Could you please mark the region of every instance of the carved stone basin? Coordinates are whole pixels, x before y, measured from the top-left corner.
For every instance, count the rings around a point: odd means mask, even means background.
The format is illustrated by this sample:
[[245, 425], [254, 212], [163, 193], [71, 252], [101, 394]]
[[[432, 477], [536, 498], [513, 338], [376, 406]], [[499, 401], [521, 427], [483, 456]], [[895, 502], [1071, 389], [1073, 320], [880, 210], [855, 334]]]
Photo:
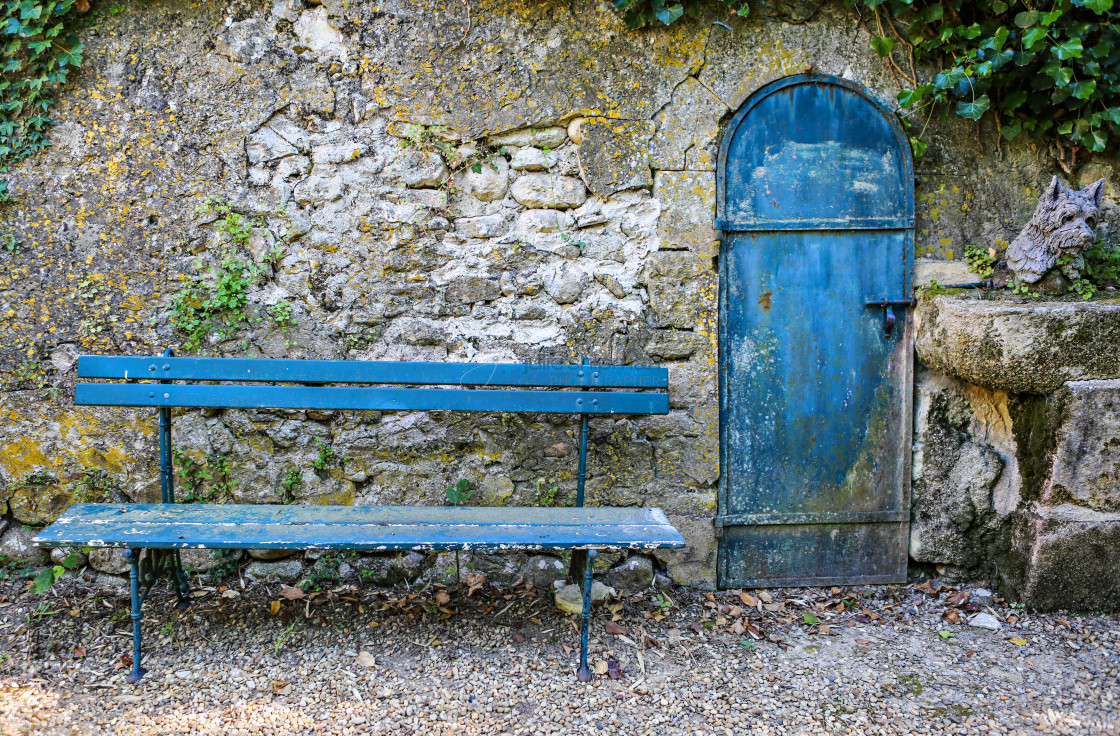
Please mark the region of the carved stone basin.
[[1051, 393], [1070, 380], [1120, 378], [1120, 298], [1089, 302], [1059, 301], [1029, 301], [985, 298], [980, 300], [974, 295], [942, 295], [921, 301], [915, 310], [915, 344], [918, 355], [927, 366], [975, 385], [994, 390], [1004, 390], [1014, 393]]

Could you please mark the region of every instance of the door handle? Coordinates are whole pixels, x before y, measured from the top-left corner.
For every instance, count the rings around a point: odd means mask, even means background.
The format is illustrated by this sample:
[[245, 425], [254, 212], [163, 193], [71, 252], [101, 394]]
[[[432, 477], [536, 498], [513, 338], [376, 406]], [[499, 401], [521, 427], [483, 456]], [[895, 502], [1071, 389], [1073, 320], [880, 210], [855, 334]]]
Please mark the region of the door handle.
[[889, 338], [892, 334], [895, 326], [897, 322], [897, 318], [894, 312], [894, 307], [913, 307], [916, 303], [916, 299], [896, 300], [883, 299], [879, 300], [865, 301], [865, 307], [872, 308], [881, 308], [884, 312], [884, 337]]

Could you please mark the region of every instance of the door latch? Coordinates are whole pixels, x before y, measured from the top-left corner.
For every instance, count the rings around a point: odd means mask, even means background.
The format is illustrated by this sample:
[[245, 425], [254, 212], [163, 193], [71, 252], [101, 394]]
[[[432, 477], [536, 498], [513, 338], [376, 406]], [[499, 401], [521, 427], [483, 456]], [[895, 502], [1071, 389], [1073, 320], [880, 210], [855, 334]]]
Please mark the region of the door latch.
[[881, 308], [884, 312], [884, 337], [889, 338], [892, 334], [895, 326], [897, 322], [897, 318], [894, 311], [894, 307], [913, 307], [916, 303], [916, 299], [898, 300], [884, 300], [865, 301], [865, 307], [872, 308]]

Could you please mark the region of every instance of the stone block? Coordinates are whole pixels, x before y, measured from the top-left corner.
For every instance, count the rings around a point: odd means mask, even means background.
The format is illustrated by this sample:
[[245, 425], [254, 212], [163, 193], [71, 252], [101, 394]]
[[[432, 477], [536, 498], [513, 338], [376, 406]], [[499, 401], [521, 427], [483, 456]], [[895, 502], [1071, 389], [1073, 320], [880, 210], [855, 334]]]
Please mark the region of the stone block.
[[124, 549], [99, 547], [91, 550], [89, 557], [90, 566], [100, 572], [115, 575], [120, 575], [128, 572], [131, 568], [130, 562], [125, 558]]
[[608, 198], [621, 191], [652, 186], [653, 182], [650, 166], [649, 151], [649, 142], [653, 134], [654, 125], [651, 121], [639, 120], [621, 120], [606, 118], [586, 118], [579, 127], [582, 137], [579, 147], [579, 161], [584, 178], [592, 191], [601, 197]]
[[[578, 584], [572, 583], [556, 589], [554, 596], [555, 605], [561, 612], [578, 615], [582, 614], [583, 599], [582, 590]], [[592, 586], [591, 592], [592, 606], [597, 605], [617, 596], [617, 591], [599, 581], [595, 580]]]
[[567, 212], [559, 210], [545, 209], [538, 209], [534, 210], [526, 210], [519, 215], [517, 222], [517, 232], [521, 234], [553, 233], [566, 231], [572, 228], [574, 224], [574, 218]]
[[315, 9], [303, 12], [293, 25], [293, 30], [302, 46], [308, 48], [323, 58], [338, 58], [344, 54], [344, 40], [340, 31], [331, 24], [329, 13], [326, 7], [321, 6]]
[[682, 330], [658, 330], [653, 333], [652, 339], [645, 345], [645, 352], [652, 357], [667, 360], [677, 360], [687, 358], [691, 356], [706, 345], [708, 341], [704, 336], [694, 332]]
[[709, 258], [715, 256], [718, 251], [717, 233], [714, 229], [716, 190], [714, 172], [675, 171], [658, 171], [654, 180], [653, 197], [661, 203], [661, 211], [658, 221], [658, 237], [664, 249], [686, 249]]
[[1069, 381], [1054, 399], [1061, 404], [1060, 420], [1054, 438], [1054, 451], [1049, 475], [1042, 494], [1042, 502], [1048, 505], [1070, 503], [1098, 511], [1120, 512], [1120, 380]]
[[668, 364], [670, 407], [676, 409], [686, 409], [694, 412], [706, 404], [715, 405], [717, 397], [716, 368], [705, 361]]
[[583, 293], [590, 280], [587, 274], [570, 264], [562, 263], [544, 275], [546, 292], [559, 304], [570, 304], [576, 302]]
[[716, 566], [717, 544], [712, 518], [668, 515], [669, 521], [679, 530], [686, 540], [687, 546], [681, 549], [660, 549], [654, 551], [654, 555], [664, 566], [668, 574], [676, 583], [704, 589], [714, 589], [716, 582]]
[[654, 567], [650, 558], [640, 555], [633, 555], [621, 564], [610, 569], [607, 575], [607, 581], [610, 586], [624, 592], [644, 590], [653, 583]]
[[501, 200], [505, 197], [509, 183], [509, 162], [503, 157], [499, 156], [482, 163], [477, 172], [473, 168], [469, 168], [462, 174], [460, 188], [465, 194], [483, 202], [489, 202]]
[[1099, 611], [1120, 608], [1120, 513], [1095, 511], [1068, 504], [1050, 508], [1032, 503], [1019, 512], [1012, 527], [1010, 552], [1004, 570], [1004, 597], [1041, 611], [1066, 610]]
[[542, 173], [530, 173], [517, 178], [512, 185], [511, 194], [518, 203], [528, 208], [567, 210], [581, 205], [587, 200], [587, 189], [583, 182], [576, 178]]
[[526, 146], [545, 147], [553, 149], [559, 148], [568, 138], [566, 129], [562, 127], [546, 127], [544, 128], [528, 128], [499, 133], [489, 136], [488, 143], [492, 146], [498, 147], [505, 146]]
[[1120, 378], [1120, 322], [1120, 305], [1098, 302], [1046, 302], [1022, 304], [1006, 300], [979, 300], [971, 298], [943, 295], [921, 301], [915, 311], [915, 347], [918, 355], [927, 366], [981, 387], [1018, 393], [1045, 394], [1059, 389], [1066, 381], [1075, 380]]
[[719, 457], [718, 452], [718, 442], [706, 433], [696, 437], [672, 437], [663, 439], [658, 443], [655, 458], [655, 468], [658, 479], [679, 490], [689, 487], [709, 486], [715, 483], [718, 478]]
[[501, 234], [504, 228], [505, 220], [501, 215], [486, 215], [474, 217], [460, 218], [455, 220], [454, 225], [456, 233], [468, 238], [490, 238]]
[[297, 553], [297, 550], [285, 549], [250, 549], [247, 554], [254, 559], [262, 561], [273, 561], [289, 557]]
[[563, 561], [556, 557], [545, 555], [534, 555], [529, 557], [523, 568], [523, 573], [525, 577], [525, 581], [540, 589], [551, 590], [553, 582], [565, 578], [567, 574], [567, 566]]
[[288, 559], [280, 561], [266, 561], [256, 560], [249, 564], [242, 573], [245, 578], [252, 582], [261, 582], [273, 580], [290, 585], [293, 585], [301, 580], [303, 575], [303, 565], [299, 559]]
[[253, 164], [271, 161], [299, 153], [298, 149], [290, 142], [270, 127], [266, 126], [253, 133], [246, 139], [246, 150], [248, 161]]
[[0, 536], [0, 554], [7, 559], [36, 566], [46, 565], [49, 558], [47, 549], [36, 547], [31, 544], [31, 540], [38, 531], [18, 524], [12, 526]]
[[928, 287], [934, 281], [943, 286], [955, 284], [979, 282], [980, 277], [968, 270], [968, 264], [963, 261], [956, 261], [938, 260], [927, 258], [918, 258], [915, 263], [914, 284], [921, 287]]
[[663, 328], [674, 328], [692, 330], [699, 327], [702, 306], [696, 289], [693, 284], [661, 280], [656, 280], [649, 285], [650, 305], [657, 326]]
[[185, 549], [180, 551], [180, 559], [182, 564], [187, 571], [207, 572], [217, 567], [227, 561], [240, 559], [241, 550], [228, 550], [224, 556], [218, 556], [214, 550], [198, 549]]
[[446, 289], [449, 301], [465, 304], [471, 304], [496, 299], [502, 296], [500, 286], [497, 280], [480, 276], [462, 276], [451, 282]]
[[450, 172], [441, 156], [435, 153], [411, 149], [403, 149], [398, 153], [396, 159], [386, 168], [386, 175], [390, 179], [398, 182], [409, 188], [435, 188], [441, 185], [447, 178]]
[[716, 162], [715, 142], [719, 132], [719, 122], [729, 109], [694, 77], [688, 77], [674, 91], [672, 103], [661, 110], [655, 118], [657, 128], [650, 143], [650, 161], [654, 169], [714, 171]]
[[553, 169], [557, 165], [559, 157], [556, 151], [545, 151], [532, 146], [519, 149], [512, 157], [510, 161], [510, 167], [517, 171], [544, 171]]

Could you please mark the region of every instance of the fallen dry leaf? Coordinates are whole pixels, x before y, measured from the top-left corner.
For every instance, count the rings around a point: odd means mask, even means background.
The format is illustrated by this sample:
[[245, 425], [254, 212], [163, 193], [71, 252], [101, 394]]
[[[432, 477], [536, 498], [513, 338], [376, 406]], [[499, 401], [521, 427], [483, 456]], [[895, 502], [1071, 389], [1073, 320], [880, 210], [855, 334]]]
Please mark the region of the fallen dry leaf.
[[299, 600], [306, 597], [306, 593], [301, 589], [297, 587], [285, 587], [280, 590], [280, 595], [287, 600]]
[[931, 581], [928, 580], [923, 583], [912, 586], [914, 590], [922, 592], [932, 597], [936, 597], [937, 593], [933, 590]]
[[514, 632], [512, 636], [513, 641], [519, 644], [525, 642], [525, 637], [522, 633], [518, 632]]
[[290, 694], [292, 689], [290, 681], [286, 680], [273, 680], [270, 684], [272, 693], [276, 695], [286, 695]]
[[594, 668], [595, 674], [600, 675], [606, 674], [608, 670], [608, 662], [604, 660], [600, 660], [595, 663]]
[[773, 597], [767, 591], [763, 590], [758, 592], [758, 598], [765, 604], [769, 604], [773, 603]]
[[967, 591], [957, 591], [949, 596], [946, 600], [947, 604], [956, 606], [966, 604], [971, 596]]
[[608, 634], [617, 635], [626, 634], [628, 629], [612, 621], [607, 621], [604, 625], [604, 629]]
[[445, 590], [441, 590], [435, 595], [435, 600], [438, 605], [445, 606], [451, 602], [451, 597], [449, 593]]
[[87, 649], [84, 647], [77, 647], [72, 652], [73, 656], [77, 658], [84, 657], [87, 655]]
[[358, 665], [363, 667], [370, 668], [376, 667], [376, 662], [375, 657], [365, 650], [360, 650], [355, 660]]
[[1014, 637], [1009, 640], [1010, 642], [1019, 646], [1024, 646], [1028, 643], [1026, 640], [1020, 637]]
[[958, 624], [962, 622], [962, 617], [956, 609], [948, 609], [942, 613], [942, 617], [947, 623], [954, 624]]
[[270, 615], [277, 615], [280, 611], [281, 607], [281, 603], [278, 599], [270, 602]]
[[608, 661], [608, 668], [607, 673], [610, 678], [617, 680], [621, 678], [621, 671], [618, 662], [612, 659]]
[[572, 648], [565, 644], [566, 645], [562, 645], [562, 648], [565, 654], [565, 655], [569, 655], [575, 650]]
[[758, 600], [753, 596], [749, 594], [744, 592], [739, 594], [740, 600], [747, 606], [752, 608], [757, 606]]

